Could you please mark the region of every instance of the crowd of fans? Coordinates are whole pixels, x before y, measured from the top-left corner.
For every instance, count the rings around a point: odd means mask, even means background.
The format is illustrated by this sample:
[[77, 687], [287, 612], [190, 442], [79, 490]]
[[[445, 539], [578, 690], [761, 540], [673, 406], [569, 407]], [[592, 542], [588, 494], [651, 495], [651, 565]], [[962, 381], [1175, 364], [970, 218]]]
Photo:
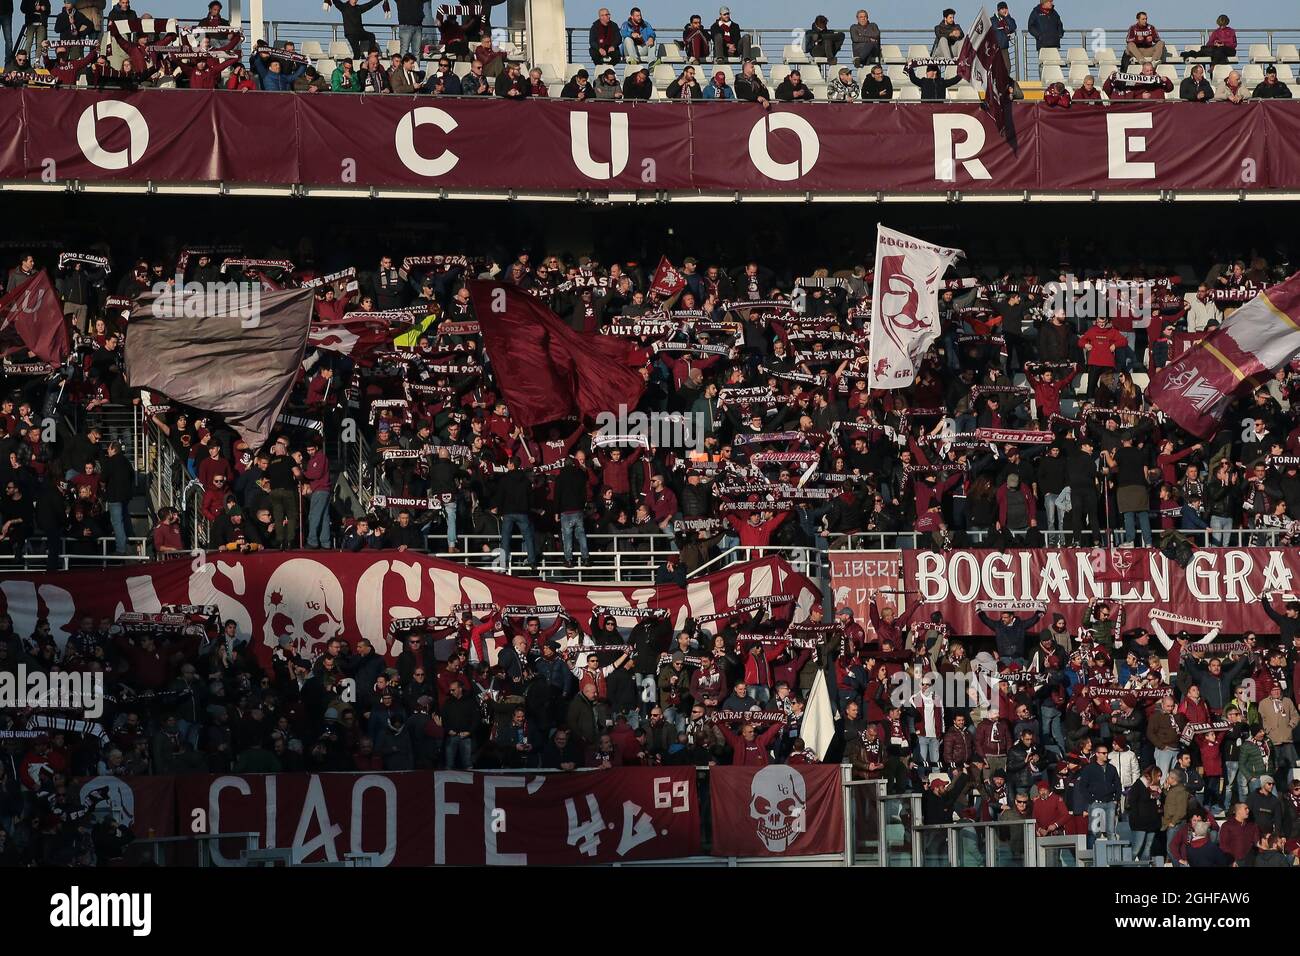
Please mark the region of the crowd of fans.
[[[52, 267], [81, 344], [60, 371], [11, 356], [0, 417], [8, 436], [0, 453], [0, 547], [15, 557], [46, 550], [53, 569], [61, 552], [90, 553], [110, 534], [119, 553], [146, 531], [153, 555], [186, 549], [397, 548], [456, 553], [467, 546], [504, 568], [522, 548], [529, 566], [562, 549], [566, 567], [585, 562], [596, 547], [676, 552], [659, 571], [673, 581], [733, 546], [826, 546], [866, 532], [873, 546], [934, 548], [1123, 542], [1182, 552], [1199, 545], [1287, 544], [1294, 538], [1300, 498], [1300, 427], [1294, 395], [1300, 376], [1287, 367], [1237, 401], [1212, 438], [1188, 437], [1148, 404], [1141, 382], [1291, 266], [1262, 259], [1215, 264], [1203, 275], [1160, 268], [1080, 270], [1072, 288], [1049, 274], [953, 277], [939, 299], [943, 333], [909, 389], [873, 392], [867, 385], [870, 272], [863, 266], [780, 278], [762, 263], [681, 263], [682, 289], [670, 296], [648, 294], [653, 270], [643, 263], [520, 257], [503, 268], [473, 256], [390, 256], [338, 270], [317, 284], [317, 319], [361, 329], [349, 345], [311, 349], [276, 441], [254, 450], [211, 416], [129, 390], [121, 367], [130, 297], [177, 272], [174, 262], [140, 260], [118, 278], [101, 255], [22, 256], [7, 276], [10, 289], [43, 266]], [[515, 425], [480, 340], [463, 278], [481, 273], [521, 286], [580, 332], [620, 337], [647, 386], [638, 410], [660, 425], [651, 435], [573, 419], [527, 432]], [[128, 508], [138, 484], [119, 432], [101, 424], [96, 411], [137, 403], [177, 460], [177, 484], [198, 483], [202, 533], [167, 509], [150, 528], [133, 528]], [[181, 271], [189, 282], [225, 277], [290, 285], [322, 274], [287, 262], [194, 252]], [[340, 441], [343, 422], [359, 425], [362, 466], [338, 480], [357, 445]], [[56, 398], [62, 415], [57, 435], [39, 426]]]
[[[1242, 397], [1213, 438], [1183, 435], [1147, 403], [1138, 379], [1291, 267], [1283, 258], [1217, 262], [1199, 273], [1155, 264], [1077, 263], [1078, 280], [1100, 294], [1114, 318], [1088, 319], [1079, 288], [1065, 301], [1046, 284], [1068, 270], [950, 276], [941, 300], [943, 333], [911, 388], [873, 393], [865, 380], [870, 274], [862, 264], [795, 277], [758, 262], [681, 262], [681, 290], [652, 294], [653, 264], [519, 255], [504, 266], [469, 255], [412, 255], [308, 268], [209, 248], [113, 266], [110, 249], [19, 252], [5, 278], [9, 290], [47, 267], [80, 334], [74, 357], [59, 371], [12, 354], [5, 365], [0, 542], [20, 555], [34, 536], [69, 545], [110, 533], [125, 547], [136, 481], [112, 435], [87, 426], [101, 409], [139, 402], [202, 492], [210, 536], [189, 542], [174, 510], [164, 508], [148, 540], [157, 556], [193, 545], [224, 549], [323, 547], [458, 550], [468, 530], [508, 568], [516, 528], [530, 565], [558, 545], [570, 563], [588, 559], [587, 531], [673, 548], [659, 579], [672, 582], [730, 545], [828, 545], [856, 532], [876, 532], [883, 546], [1090, 544], [1103, 534], [1164, 546], [1289, 541], [1300, 481], [1293, 368]], [[1300, 606], [1269, 607], [1279, 635], [1241, 635], [1240, 641], [1120, 625], [1118, 608], [1098, 605], [1077, 634], [1057, 615], [988, 618], [989, 633], [959, 638], [939, 619], [885, 609], [858, 623], [846, 608], [790, 626], [790, 606], [736, 608], [676, 632], [661, 618], [621, 630], [613, 619], [474, 607], [440, 629], [413, 629], [387, 659], [362, 640], [334, 641], [313, 661], [289, 643], [263, 662], [231, 621], [152, 630], [87, 619], [62, 649], [43, 624], [30, 636], [0, 624], [0, 667], [102, 671], [111, 701], [103, 733], [29, 730], [32, 714], [4, 713], [0, 859], [56, 861], [121, 851], [122, 833], [83, 814], [74, 778], [103, 774], [513, 766], [554, 768], [812, 760], [799, 735], [803, 707], [819, 668], [825, 671], [843, 719], [829, 755], [898, 793], [925, 791], [926, 823], [946, 814], [1032, 816], [1041, 835], [1073, 831], [1100, 815], [1102, 831], [1138, 834], [1138, 851], [1189, 861], [1272, 861], [1292, 850], [1300, 789], [1292, 787]], [[320, 320], [372, 320], [351, 347], [311, 348], [283, 424], [266, 449], [248, 449], [218, 419], [127, 388], [121, 362], [131, 297], [179, 272], [190, 282], [239, 277], [274, 285], [314, 282]], [[640, 411], [684, 415], [701, 437], [645, 437], [568, 421], [530, 432], [515, 426], [480, 341], [464, 278], [492, 274], [537, 296], [579, 332], [620, 337], [647, 384]], [[358, 423], [368, 446], [369, 502], [334, 493], [339, 462], [329, 460], [345, 422]], [[944, 700], [921, 677], [978, 671], [1004, 682], [993, 703]], [[49, 411], [62, 423], [52, 442], [40, 423]], [[342, 678], [355, 680], [357, 700], [344, 702]]]
[[[5, 16], [5, 84], [72, 86], [82, 79], [92, 87], [159, 86], [206, 89], [492, 96], [513, 99], [553, 96], [552, 77], [511, 59], [494, 39], [489, 7], [476, 4], [438, 6], [418, 0], [397, 0], [398, 50], [385, 55], [362, 16], [384, 0], [334, 0], [352, 56], [333, 61], [328, 77], [291, 40], [275, 46], [259, 41], [245, 60], [241, 35], [223, 16], [222, 3], [213, 0], [204, 19], [169, 33], [168, 21], [151, 22], [120, 0], [104, 16], [102, 0], [64, 0], [53, 39], [47, 38], [48, 0], [25, 0], [23, 42], [13, 46]], [[713, 99], [758, 102], [875, 102], [895, 99], [895, 79], [907, 78], [924, 100], [942, 101], [958, 81], [953, 70], [965, 35], [950, 7], [935, 27], [931, 58], [908, 61], [902, 74], [888, 75], [883, 57], [880, 27], [861, 9], [846, 30], [834, 30], [822, 14], [803, 32], [802, 52], [830, 65], [831, 75], [823, 85], [819, 66], [811, 88], [797, 67], [767, 82], [753, 60], [753, 42], [723, 5], [711, 24], [694, 14], [675, 41], [686, 63], [663, 91], [667, 99]], [[621, 23], [604, 7], [589, 29], [588, 50], [595, 75], [583, 67], [558, 90], [560, 98], [582, 100], [648, 100], [656, 93], [651, 71], [666, 40], [635, 6]], [[1168, 58], [1165, 43], [1145, 12], [1138, 12], [1117, 69], [1100, 76], [1088, 74], [1071, 94], [1064, 80], [1047, 82], [1042, 101], [1054, 109], [1118, 99], [1163, 99], [1174, 91], [1174, 80], [1156, 71]], [[1292, 97], [1292, 91], [1271, 64], [1252, 90], [1234, 69], [1216, 80], [1197, 62], [1178, 84], [1178, 98], [1192, 103]], [[1045, 0], [1028, 14], [1027, 29], [1039, 50], [1060, 48], [1065, 30], [1052, 0]], [[1224, 14], [1202, 48], [1185, 50], [1181, 56], [1223, 65], [1236, 56], [1237, 37]], [[999, 3], [991, 23], [1009, 70], [1019, 28], [1006, 3]], [[853, 66], [866, 72], [856, 76], [848, 65], [836, 68], [845, 43]], [[739, 74], [709, 69], [706, 65], [739, 64]], [[470, 63], [468, 73], [455, 69], [458, 61]], [[627, 64], [622, 80], [612, 67]], [[1013, 96], [1023, 99], [1019, 85], [1013, 83]]]

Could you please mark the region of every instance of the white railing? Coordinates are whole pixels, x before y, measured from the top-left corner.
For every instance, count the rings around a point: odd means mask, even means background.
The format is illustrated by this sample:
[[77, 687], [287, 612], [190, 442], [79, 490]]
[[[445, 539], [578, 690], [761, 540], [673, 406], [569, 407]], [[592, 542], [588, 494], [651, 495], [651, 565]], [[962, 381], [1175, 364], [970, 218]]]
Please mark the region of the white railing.
[[[583, 565], [579, 563], [581, 555], [576, 546], [573, 555], [574, 567], [565, 567], [563, 549], [542, 549], [553, 536], [558, 542], [558, 535], [540, 535], [534, 528], [539, 550], [538, 574], [544, 579], [572, 583], [649, 583], [654, 581], [658, 569], [668, 558], [679, 558], [679, 550], [666, 546], [668, 539], [661, 534], [587, 534], [589, 561]], [[428, 548], [432, 556], [484, 570], [505, 571], [506, 563], [499, 534], [463, 534], [457, 533], [458, 552], [437, 549], [446, 547], [446, 534], [428, 536]], [[510, 567], [517, 571], [528, 569], [527, 551], [523, 549], [522, 535], [516, 531], [510, 555]], [[620, 548], [618, 544], [630, 541], [639, 542], [633, 548]]]

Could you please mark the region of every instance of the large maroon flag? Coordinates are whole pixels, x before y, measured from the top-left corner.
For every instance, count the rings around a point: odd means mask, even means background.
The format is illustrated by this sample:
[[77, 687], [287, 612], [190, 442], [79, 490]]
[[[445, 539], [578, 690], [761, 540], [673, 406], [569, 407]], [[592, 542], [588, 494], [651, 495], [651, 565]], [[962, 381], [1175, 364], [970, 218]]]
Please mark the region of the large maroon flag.
[[646, 386], [640, 374], [625, 364], [627, 344], [614, 336], [588, 335], [577, 332], [535, 298], [512, 285], [478, 280], [467, 283], [486, 349], [513, 420], [524, 429], [577, 414], [593, 418], [602, 412], [617, 412], [621, 405], [629, 411], [635, 408]]
[[70, 352], [70, 339], [67, 322], [58, 297], [46, 273], [43, 269], [21, 285], [7, 292], [0, 300], [0, 356], [8, 356], [25, 348], [52, 365], [60, 365]]
[[1227, 318], [1222, 325], [1153, 376], [1147, 397], [1185, 430], [1200, 437], [1212, 434], [1237, 394], [1256, 386], [1300, 353], [1300, 271], [1283, 282], [1266, 289]]

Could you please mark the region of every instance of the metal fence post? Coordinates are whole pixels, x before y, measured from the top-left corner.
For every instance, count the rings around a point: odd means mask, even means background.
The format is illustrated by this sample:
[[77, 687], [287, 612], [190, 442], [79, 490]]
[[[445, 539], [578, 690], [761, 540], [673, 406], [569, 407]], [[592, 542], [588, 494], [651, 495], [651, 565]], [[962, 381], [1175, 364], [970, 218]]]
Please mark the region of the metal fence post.
[[854, 817], [855, 804], [852, 784], [852, 766], [848, 764], [841, 764], [841, 786], [844, 822], [843, 830], [844, 846], [843, 866], [854, 866], [857, 821]]

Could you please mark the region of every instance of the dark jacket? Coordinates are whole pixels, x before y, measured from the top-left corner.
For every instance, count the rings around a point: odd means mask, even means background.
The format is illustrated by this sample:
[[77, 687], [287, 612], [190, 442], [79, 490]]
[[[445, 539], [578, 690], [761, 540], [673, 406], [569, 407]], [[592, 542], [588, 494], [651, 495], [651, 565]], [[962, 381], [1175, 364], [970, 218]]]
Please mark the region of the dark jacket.
[[1162, 830], [1162, 811], [1159, 803], [1152, 795], [1146, 782], [1140, 778], [1132, 784], [1128, 791], [1127, 813], [1129, 825], [1133, 831], [1154, 833]]
[[1074, 794], [1076, 810], [1085, 810], [1092, 802], [1118, 802], [1123, 792], [1118, 772], [1112, 764], [1101, 765], [1093, 761], [1080, 772], [1076, 780]]
[[999, 619], [991, 618], [981, 610], [978, 614], [982, 622], [994, 632], [995, 646], [1000, 657], [1023, 658], [1030, 635], [1034, 626], [1043, 615], [1043, 611], [1036, 611], [1029, 619], [1016, 617], [1010, 625], [1005, 624]]
[[105, 457], [102, 467], [102, 476], [104, 483], [106, 501], [116, 503], [130, 502], [134, 492], [134, 470], [124, 454], [120, 452], [114, 455]]
[[1043, 11], [1041, 4], [1033, 9], [1028, 18], [1027, 31], [1036, 39], [1038, 48], [1059, 48], [1063, 35], [1064, 30], [1061, 18], [1055, 7], [1050, 11]]
[[946, 90], [962, 81], [959, 76], [947, 80], [940, 75], [933, 78], [927, 76], [917, 77], [915, 65], [907, 68], [907, 74], [910, 81], [921, 90], [922, 99], [928, 101], [944, 101], [946, 97]]
[[505, 473], [498, 481], [496, 491], [496, 504], [500, 515], [517, 514], [527, 514], [531, 507], [531, 478], [527, 472], [518, 469]]
[[380, 0], [366, 0], [366, 2], [359, 2], [354, 6], [347, 3], [342, 0], [333, 0], [334, 6], [339, 10], [343, 23], [345, 36], [349, 38], [356, 37], [361, 37], [367, 32], [362, 25], [363, 14], [380, 3]]

